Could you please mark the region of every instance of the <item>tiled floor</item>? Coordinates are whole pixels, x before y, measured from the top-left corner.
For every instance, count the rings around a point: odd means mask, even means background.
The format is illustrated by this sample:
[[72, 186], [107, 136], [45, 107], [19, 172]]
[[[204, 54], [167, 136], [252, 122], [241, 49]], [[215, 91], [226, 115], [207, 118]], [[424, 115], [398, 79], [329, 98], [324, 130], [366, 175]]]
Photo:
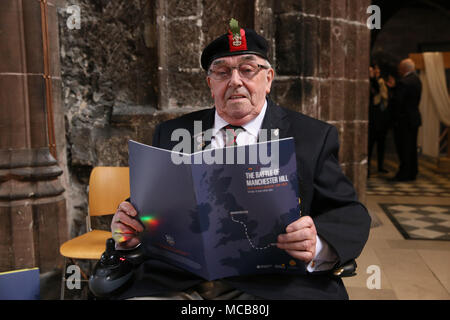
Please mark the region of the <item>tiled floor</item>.
[[[386, 178], [395, 175], [397, 165], [395, 160], [389, 159], [385, 160], [385, 166], [390, 172], [390, 174], [376, 174], [371, 175], [367, 182], [367, 195], [385, 195], [408, 196], [433, 197], [450, 197], [450, 174], [437, 173], [433, 169], [433, 164], [426, 160], [421, 158], [420, 161], [420, 168], [418, 176], [416, 180], [411, 182], [389, 182]], [[372, 172], [376, 172], [375, 168], [373, 168]]]
[[[394, 193], [401, 188], [388, 182], [381, 176], [374, 175], [369, 179], [366, 205], [371, 214], [379, 220], [380, 225], [372, 229], [366, 246], [361, 255], [357, 260], [358, 267], [357, 276], [343, 279], [351, 299], [450, 299], [450, 241], [441, 234], [442, 239], [438, 241], [429, 226], [434, 226], [436, 232], [448, 232], [448, 229], [436, 228], [435, 223], [439, 221], [443, 222], [444, 227], [448, 227], [448, 213], [450, 209], [450, 197], [446, 191], [420, 192], [416, 194], [417, 185], [424, 180], [429, 184], [429, 190], [442, 188], [448, 190], [450, 182], [449, 176], [436, 174], [429, 163], [422, 160], [419, 177], [416, 182], [402, 183], [400, 194]], [[411, 228], [406, 228], [412, 239], [405, 238], [401, 230], [397, 228], [385, 210], [393, 215], [400, 214], [399, 220], [406, 223]], [[391, 161], [390, 169], [391, 173], [385, 176], [392, 176], [395, 172], [395, 162]], [[382, 183], [391, 192], [387, 192], [376, 188]], [[379, 270], [379, 282], [375, 278], [378, 273], [372, 270]], [[427, 216], [431, 217], [436, 214], [435, 219], [426, 219]], [[416, 239], [433, 237], [432, 240]], [[375, 287], [379, 283], [380, 288]]]
[[439, 204], [429, 205], [431, 204], [399, 204], [379, 203], [379, 205], [397, 228], [405, 239], [441, 240], [450, 240], [450, 206]]

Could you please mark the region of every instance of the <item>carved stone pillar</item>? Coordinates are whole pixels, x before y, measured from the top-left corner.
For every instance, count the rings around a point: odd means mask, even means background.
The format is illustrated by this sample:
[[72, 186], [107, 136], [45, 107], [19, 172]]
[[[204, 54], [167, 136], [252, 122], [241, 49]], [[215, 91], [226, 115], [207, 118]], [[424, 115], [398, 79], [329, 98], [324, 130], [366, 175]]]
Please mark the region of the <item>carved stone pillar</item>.
[[58, 178], [63, 172], [49, 150], [48, 126], [47, 113], [47, 104], [52, 95], [48, 90], [48, 79], [53, 80], [54, 68], [44, 68], [44, 58], [49, 52], [43, 48], [46, 40], [45, 26], [46, 20], [41, 18], [41, 5], [47, 5], [46, 1], [4, 0], [0, 2], [0, 160], [0, 271], [32, 267], [39, 267], [42, 273], [62, 266], [62, 259], [59, 253], [59, 246], [67, 237], [66, 206], [63, 194], [64, 190]]
[[[284, 0], [274, 1], [275, 37], [275, 59], [276, 75], [272, 88], [271, 95], [277, 103], [334, 125], [339, 130], [340, 146], [339, 160], [345, 174], [354, 184], [360, 200], [364, 203], [367, 173], [367, 145], [369, 86], [368, 76], [370, 41], [370, 31], [366, 25], [367, 15], [366, 11], [371, 0], [350, 1], [344, 0]], [[269, 0], [258, 0], [268, 4]]]

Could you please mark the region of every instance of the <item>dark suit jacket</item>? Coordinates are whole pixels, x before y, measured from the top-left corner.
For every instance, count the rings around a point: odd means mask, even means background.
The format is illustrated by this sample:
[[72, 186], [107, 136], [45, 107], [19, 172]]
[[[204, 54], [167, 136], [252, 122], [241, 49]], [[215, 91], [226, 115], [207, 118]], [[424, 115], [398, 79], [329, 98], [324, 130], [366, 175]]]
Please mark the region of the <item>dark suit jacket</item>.
[[[312, 216], [318, 233], [336, 252], [339, 258], [339, 265], [359, 256], [368, 238], [371, 220], [366, 209], [357, 199], [355, 191], [351, 183], [342, 173], [338, 160], [338, 133], [335, 127], [326, 123], [280, 107], [268, 99], [268, 106], [262, 126], [263, 129], [279, 129], [279, 138], [294, 137], [295, 141], [302, 214]], [[318, 272], [302, 276], [294, 275], [266, 275], [231, 277], [222, 280], [236, 288], [265, 299], [344, 299], [349, 298], [341, 279], [324, 272]], [[156, 294], [170, 290], [182, 290], [204, 281], [196, 276], [175, 267], [154, 259], [149, 259], [138, 269], [133, 287], [121, 298]], [[202, 130], [213, 128], [215, 109], [213, 108], [185, 115], [179, 118], [162, 123], [156, 128], [153, 141], [154, 146], [171, 150], [180, 141], [171, 141], [171, 133], [178, 128], [185, 128], [194, 134], [194, 121], [202, 121]], [[192, 138], [192, 146], [195, 151], [196, 139]]]
[[395, 88], [394, 94], [391, 102], [392, 118], [395, 126], [402, 124], [412, 127], [419, 127], [421, 124], [421, 116], [419, 111], [419, 107], [421, 96], [422, 85], [420, 80], [416, 73], [412, 72], [399, 80]]

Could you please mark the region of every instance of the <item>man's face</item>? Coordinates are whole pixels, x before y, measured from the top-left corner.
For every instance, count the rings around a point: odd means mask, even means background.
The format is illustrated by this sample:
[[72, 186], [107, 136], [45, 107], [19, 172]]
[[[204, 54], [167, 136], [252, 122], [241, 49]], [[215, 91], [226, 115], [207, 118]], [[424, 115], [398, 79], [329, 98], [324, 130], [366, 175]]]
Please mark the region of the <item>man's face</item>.
[[[274, 72], [272, 68], [259, 68], [259, 70], [254, 76], [249, 79], [240, 75], [237, 69], [232, 69], [231, 77], [228, 79], [219, 80], [210, 75], [207, 76], [207, 82], [214, 100], [216, 109], [219, 115], [225, 120], [233, 125], [242, 125], [254, 119], [260, 112], [264, 104], [266, 96], [270, 91], [272, 81], [274, 76]], [[240, 55], [220, 58], [213, 61], [209, 69], [215, 72], [220, 72], [224, 70], [230, 70], [230, 68], [241, 66], [241, 70], [245, 70], [246, 64], [268, 66], [267, 61], [256, 55]]]
[[379, 78], [381, 73], [380, 69], [378, 65], [376, 65], [374, 69], [374, 74], [376, 78]]

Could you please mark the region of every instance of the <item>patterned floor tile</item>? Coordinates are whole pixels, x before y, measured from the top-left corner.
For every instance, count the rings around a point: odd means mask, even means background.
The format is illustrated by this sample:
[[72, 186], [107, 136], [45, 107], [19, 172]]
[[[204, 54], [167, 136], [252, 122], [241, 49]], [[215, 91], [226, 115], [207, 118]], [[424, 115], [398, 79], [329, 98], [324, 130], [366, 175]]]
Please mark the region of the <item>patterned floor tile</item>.
[[433, 225], [433, 223], [422, 221], [415, 219], [411, 220], [405, 220], [401, 223], [404, 225], [406, 225], [414, 227], [423, 229], [424, 228], [429, 227]]
[[438, 173], [433, 170], [433, 164], [428, 160], [424, 158], [419, 158], [419, 173], [417, 178], [415, 181], [405, 182], [396, 182], [388, 181], [388, 178], [392, 177], [397, 170], [398, 164], [390, 158], [385, 160], [385, 166], [390, 172], [390, 174], [372, 174], [367, 180], [367, 195], [385, 195], [408, 196], [437, 197], [450, 197], [450, 174], [446, 174]]
[[434, 230], [424, 229], [417, 229], [409, 232], [412, 238], [423, 239], [423, 238], [430, 239], [435, 239], [440, 237], [445, 236], [445, 233], [433, 231]]
[[442, 222], [439, 222], [439, 225], [446, 227], [450, 229], [450, 221], [446, 221]]
[[398, 204], [380, 203], [379, 205], [387, 215], [405, 239], [450, 240], [450, 205], [430, 205], [408, 204]]
[[424, 211], [428, 211], [432, 212], [437, 213], [447, 212], [448, 210], [447, 209], [436, 206], [426, 206], [428, 207], [423, 207], [422, 210]]
[[392, 205], [394, 206], [390, 206], [389, 209], [403, 212], [414, 211], [417, 209], [413, 207], [406, 205], [408, 206], [400, 205]]

